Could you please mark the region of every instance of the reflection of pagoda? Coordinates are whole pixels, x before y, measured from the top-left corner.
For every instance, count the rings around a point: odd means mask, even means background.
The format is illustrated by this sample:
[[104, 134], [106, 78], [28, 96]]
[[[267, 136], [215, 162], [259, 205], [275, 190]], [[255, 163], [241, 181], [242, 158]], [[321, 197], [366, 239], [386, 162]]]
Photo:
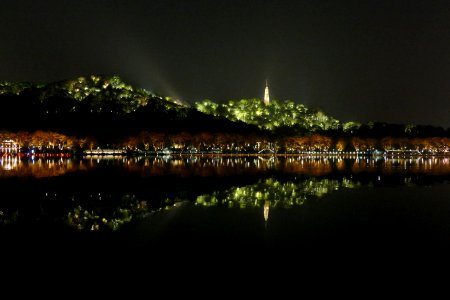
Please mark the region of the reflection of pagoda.
[[267, 223], [269, 216], [270, 201], [268, 201], [266, 200], [264, 204], [264, 211], [263, 213], [265, 222]]
[[264, 96], [264, 103], [265, 105], [269, 105], [270, 101], [269, 93], [269, 89], [267, 80], [266, 79], [266, 84]]

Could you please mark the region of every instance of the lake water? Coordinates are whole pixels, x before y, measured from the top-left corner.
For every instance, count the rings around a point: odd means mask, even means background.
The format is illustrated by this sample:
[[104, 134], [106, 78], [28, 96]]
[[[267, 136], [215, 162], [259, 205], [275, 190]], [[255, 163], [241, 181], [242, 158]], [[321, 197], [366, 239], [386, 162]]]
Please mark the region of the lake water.
[[63, 159], [0, 157], [0, 226], [3, 248], [98, 249], [122, 248], [144, 250], [153, 253], [170, 250], [176, 252], [193, 251], [197, 253], [216, 252], [239, 256], [252, 255], [250, 250], [279, 251], [328, 251], [356, 252], [373, 251], [399, 253], [413, 249], [425, 249], [435, 251], [446, 251], [450, 249], [450, 158], [437, 157], [417, 158], [403, 158], [273, 157], [195, 157], [109, 158]]

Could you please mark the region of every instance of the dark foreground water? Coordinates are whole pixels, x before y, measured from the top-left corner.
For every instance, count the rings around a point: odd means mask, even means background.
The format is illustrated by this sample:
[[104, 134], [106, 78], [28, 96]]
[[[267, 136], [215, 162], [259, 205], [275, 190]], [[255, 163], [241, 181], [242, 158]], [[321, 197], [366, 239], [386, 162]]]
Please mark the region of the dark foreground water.
[[363, 158], [292, 157], [178, 157], [94, 159], [77, 160], [65, 159], [25, 159], [2, 157], [0, 161], [0, 231], [3, 251], [41, 251], [58, 254], [70, 251], [94, 254], [127, 251], [145, 253], [146, 259], [157, 260], [166, 252], [175, 257], [194, 253], [194, 259], [200, 259], [205, 256], [250, 258], [256, 256], [298, 257], [303, 255], [306, 260], [311, 253], [381, 256], [393, 256], [408, 253], [432, 255], [450, 250], [450, 166], [448, 158], [379, 159]]

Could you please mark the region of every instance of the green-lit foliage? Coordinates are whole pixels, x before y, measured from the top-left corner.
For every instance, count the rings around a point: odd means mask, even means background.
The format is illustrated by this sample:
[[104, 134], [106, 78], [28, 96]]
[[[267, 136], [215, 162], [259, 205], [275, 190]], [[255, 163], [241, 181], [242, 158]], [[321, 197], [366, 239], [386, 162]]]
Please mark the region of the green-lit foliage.
[[361, 127], [361, 123], [355, 122], [345, 122], [347, 123], [343, 123], [342, 126], [344, 132], [348, 132], [352, 133], [357, 130]]
[[96, 209], [87, 209], [81, 206], [74, 207], [68, 214], [66, 221], [69, 225], [81, 231], [88, 230], [93, 231], [105, 229], [117, 230], [123, 225], [138, 217], [143, 216], [148, 212], [147, 203], [144, 201], [138, 201], [133, 195], [125, 195], [122, 200], [123, 200], [120, 206], [114, 207], [110, 209], [99, 207]]
[[215, 103], [210, 100], [205, 100], [201, 102], [196, 102], [195, 107], [201, 112], [216, 116], [221, 116], [229, 119], [233, 121], [241, 121], [249, 124], [256, 125], [263, 129], [271, 130], [282, 127], [295, 127], [304, 131], [311, 131], [335, 129], [339, 128], [339, 121], [333, 118], [328, 116], [320, 110], [313, 110], [306, 108], [303, 104], [299, 104], [289, 100], [283, 101], [272, 100], [270, 105], [265, 105], [260, 99], [243, 99], [236, 101], [229, 101], [223, 104]]
[[18, 95], [24, 90], [33, 86], [31, 83], [20, 83], [4, 82], [0, 82], [0, 95]]
[[162, 100], [169, 109], [175, 106], [173, 103], [165, 100], [161, 97], [154, 94], [143, 89], [137, 89], [123, 82], [117, 75], [109, 78], [94, 75], [69, 80], [46, 84], [14, 83], [4, 82], [0, 83], [0, 95], [25, 95], [38, 101], [47, 114], [52, 114], [82, 111], [93, 113], [125, 114], [133, 112], [139, 108], [147, 105], [150, 99], [155, 99]]
[[135, 89], [130, 85], [124, 83], [117, 75], [110, 78], [105, 78], [93, 75], [89, 77], [80, 77], [74, 80], [66, 81], [56, 86], [56, 89], [60, 88], [66, 91], [73, 98], [79, 101], [85, 101], [92, 112], [97, 112], [112, 113], [116, 114], [129, 113], [147, 104], [149, 98], [153, 96], [151, 93], [141, 89]]
[[19, 213], [18, 210], [10, 210], [3, 208], [0, 211], [0, 225], [12, 224], [16, 223], [19, 217]]
[[242, 208], [251, 207], [260, 207], [264, 206], [289, 208], [288, 207], [303, 205], [305, 200], [316, 197], [320, 197], [339, 189], [344, 188], [357, 188], [360, 184], [344, 178], [342, 181], [337, 180], [312, 178], [296, 182], [283, 182], [270, 178], [271, 179], [260, 180], [257, 184], [241, 187], [234, 187], [223, 192], [215, 192], [211, 194], [198, 196], [195, 204], [206, 206], [224, 205], [228, 207], [238, 207]]

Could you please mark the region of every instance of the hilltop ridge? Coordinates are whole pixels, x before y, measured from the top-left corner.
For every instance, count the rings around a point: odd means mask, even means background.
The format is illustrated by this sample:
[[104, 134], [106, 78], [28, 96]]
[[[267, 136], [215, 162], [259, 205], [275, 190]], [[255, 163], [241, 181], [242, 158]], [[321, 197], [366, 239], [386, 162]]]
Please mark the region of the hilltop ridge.
[[170, 132], [185, 131], [194, 133], [206, 130], [224, 132], [251, 132], [260, 131], [256, 127], [240, 122], [233, 122], [224, 118], [207, 115], [189, 107], [177, 104], [164, 97], [140, 88], [136, 88], [122, 81], [119, 76], [107, 77], [93, 75], [46, 84], [0, 82], [0, 101], [4, 111], [8, 112], [0, 121], [0, 129], [15, 131], [24, 130], [50, 130], [77, 136], [92, 136], [110, 139], [135, 134], [144, 130]]

